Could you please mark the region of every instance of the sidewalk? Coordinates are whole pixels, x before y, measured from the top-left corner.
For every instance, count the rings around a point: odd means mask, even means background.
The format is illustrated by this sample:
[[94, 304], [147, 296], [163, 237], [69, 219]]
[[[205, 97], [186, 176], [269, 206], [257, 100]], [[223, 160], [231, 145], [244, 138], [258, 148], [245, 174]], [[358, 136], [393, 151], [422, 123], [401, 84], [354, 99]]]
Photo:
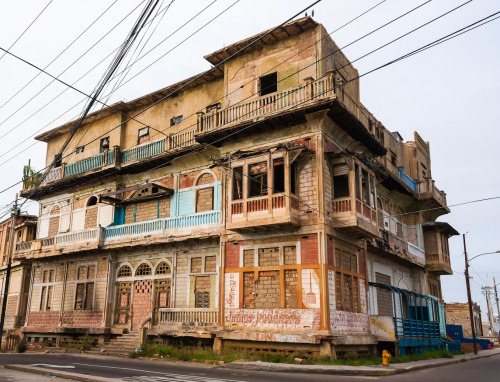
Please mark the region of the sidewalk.
[[467, 361], [493, 356], [500, 355], [500, 348], [495, 349], [479, 351], [477, 356], [473, 354], [458, 355], [453, 358], [435, 359], [393, 364], [387, 367], [379, 366], [355, 366], [333, 365], [308, 365], [259, 362], [248, 361], [234, 362], [226, 364], [220, 367], [232, 369], [273, 372], [287, 372], [315, 374], [350, 375], [383, 376], [413, 371], [421, 369], [441, 366]]

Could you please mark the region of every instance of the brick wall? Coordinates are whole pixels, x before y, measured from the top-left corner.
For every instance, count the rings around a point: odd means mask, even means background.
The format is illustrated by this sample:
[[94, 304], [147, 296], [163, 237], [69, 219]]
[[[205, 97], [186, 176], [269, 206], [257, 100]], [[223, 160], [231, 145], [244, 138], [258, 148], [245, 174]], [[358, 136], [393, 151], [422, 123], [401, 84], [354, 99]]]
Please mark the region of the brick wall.
[[255, 250], [251, 249], [252, 250], [244, 250], [243, 253], [243, 267], [254, 267], [255, 265], [254, 258], [255, 254]]
[[284, 252], [284, 264], [287, 265], [293, 265], [297, 264], [297, 256], [296, 247], [294, 246], [287, 246], [283, 248]]
[[310, 235], [306, 238], [300, 238], [301, 246], [301, 264], [319, 264], [318, 257], [318, 239], [317, 235]]
[[133, 310], [132, 329], [137, 330], [141, 322], [148, 317], [151, 313], [151, 304], [152, 280], [142, 280], [134, 282]]
[[171, 217], [170, 216], [170, 197], [165, 197], [167, 198], [161, 198], [159, 202], [159, 218]]
[[225, 264], [226, 269], [227, 268], [238, 268], [239, 266], [239, 261], [240, 257], [239, 250], [240, 245], [244, 245], [245, 243], [244, 242], [240, 242], [235, 245], [232, 243], [228, 242], [227, 244], [226, 242]]
[[334, 265], [334, 256], [335, 258], [334, 251], [334, 245], [333, 238], [329, 236], [328, 235], [327, 244], [327, 263], [330, 265]]
[[215, 181], [212, 175], [208, 173], [205, 173], [199, 178], [197, 182], [197, 186], [198, 186], [214, 182]]
[[214, 188], [212, 187], [209, 187], [197, 190], [196, 205], [196, 212], [200, 212], [209, 211], [213, 210], [214, 198]]
[[68, 326], [81, 328], [90, 327], [100, 327], [102, 324], [103, 315], [103, 311], [83, 310], [79, 310], [75, 311], [67, 311], [63, 312], [63, 325]]
[[138, 222], [150, 220], [157, 219], [158, 215], [158, 202], [157, 198], [152, 200], [137, 203], [136, 218], [135, 222]]
[[48, 236], [48, 237], [52, 237], [58, 234], [59, 230], [59, 222], [60, 218], [58, 217], [53, 217], [49, 219]]
[[261, 266], [279, 266], [279, 248], [263, 248], [258, 250], [258, 265]]
[[205, 258], [205, 272], [216, 272], [216, 256], [208, 256], [206, 257]]
[[[446, 313], [446, 323], [454, 325], [461, 325], [465, 337], [471, 337], [472, 333], [470, 323], [470, 318], [468, 304], [447, 304], [445, 309]], [[480, 328], [481, 324], [479, 321], [480, 313], [480, 309], [473, 304], [473, 313], [477, 321], [476, 326], [476, 334], [480, 335], [481, 331]]]
[[294, 309], [298, 308], [297, 280], [297, 270], [285, 270], [285, 308], [290, 309]]
[[299, 175], [299, 193], [301, 202], [299, 206], [300, 213], [300, 217], [302, 224], [312, 224], [317, 216], [317, 175], [316, 166], [314, 160], [310, 160], [303, 168]]
[[[380, 288], [377, 288], [377, 299], [378, 315], [383, 316], [393, 316], [392, 295], [391, 291]], [[383, 274], [376, 272], [375, 275], [375, 279], [377, 283], [383, 283], [389, 285], [391, 284], [391, 280], [390, 276], [387, 276]]]
[[192, 273], [201, 273], [202, 271], [202, 258], [200, 257], [194, 257], [192, 258], [191, 259], [191, 263], [190, 268]]
[[48, 312], [30, 312], [28, 322], [28, 326], [41, 326], [39, 327], [48, 326], [54, 326], [58, 325], [59, 321], [59, 311], [50, 311]]
[[280, 292], [279, 271], [263, 271], [259, 273], [259, 277], [255, 284], [255, 296], [254, 303], [255, 309], [276, 309], [280, 308]]
[[363, 250], [359, 250], [358, 253], [358, 273], [365, 275], [365, 255]]
[[85, 219], [84, 228], [86, 229], [93, 228], [97, 226], [97, 220], [98, 208], [96, 207], [90, 207], [92, 208], [87, 208], [85, 212]]

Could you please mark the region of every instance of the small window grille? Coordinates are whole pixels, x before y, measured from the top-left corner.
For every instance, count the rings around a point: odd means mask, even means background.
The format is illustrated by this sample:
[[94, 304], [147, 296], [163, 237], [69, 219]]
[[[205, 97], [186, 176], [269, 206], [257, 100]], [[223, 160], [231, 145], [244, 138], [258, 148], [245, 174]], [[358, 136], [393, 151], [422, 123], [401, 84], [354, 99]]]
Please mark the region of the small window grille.
[[124, 265], [119, 269], [118, 276], [119, 277], [128, 277], [132, 276], [131, 268], [129, 266], [125, 265]]
[[198, 308], [210, 308], [210, 296], [209, 292], [197, 292], [195, 296], [195, 307]]
[[77, 147], [75, 151], [77, 153], [75, 154], [83, 153], [85, 148], [85, 146], [81, 146]]
[[152, 271], [150, 266], [144, 263], [137, 268], [136, 272], [136, 276], [147, 276], [152, 274]]
[[163, 262], [159, 264], [156, 269], [156, 274], [170, 274], [171, 272], [170, 266], [165, 262]]

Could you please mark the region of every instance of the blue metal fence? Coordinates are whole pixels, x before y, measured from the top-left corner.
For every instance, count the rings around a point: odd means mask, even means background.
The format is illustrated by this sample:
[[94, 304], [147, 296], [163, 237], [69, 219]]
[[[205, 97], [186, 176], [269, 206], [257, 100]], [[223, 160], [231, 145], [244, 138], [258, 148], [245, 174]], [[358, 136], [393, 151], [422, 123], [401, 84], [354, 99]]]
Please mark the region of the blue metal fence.
[[415, 192], [417, 192], [417, 180], [412, 178], [407, 174], [404, 171], [403, 167], [398, 167], [399, 171], [398, 176], [407, 186]]

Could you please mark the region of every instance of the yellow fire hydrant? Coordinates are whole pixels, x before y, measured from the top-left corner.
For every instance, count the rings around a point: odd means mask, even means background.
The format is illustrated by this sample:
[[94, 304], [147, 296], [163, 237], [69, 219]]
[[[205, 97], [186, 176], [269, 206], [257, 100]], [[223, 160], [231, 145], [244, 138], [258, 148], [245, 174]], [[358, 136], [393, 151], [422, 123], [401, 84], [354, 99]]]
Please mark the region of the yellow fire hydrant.
[[391, 355], [387, 350], [383, 350], [382, 355], [382, 365], [385, 366], [389, 366], [389, 362], [392, 356]]

